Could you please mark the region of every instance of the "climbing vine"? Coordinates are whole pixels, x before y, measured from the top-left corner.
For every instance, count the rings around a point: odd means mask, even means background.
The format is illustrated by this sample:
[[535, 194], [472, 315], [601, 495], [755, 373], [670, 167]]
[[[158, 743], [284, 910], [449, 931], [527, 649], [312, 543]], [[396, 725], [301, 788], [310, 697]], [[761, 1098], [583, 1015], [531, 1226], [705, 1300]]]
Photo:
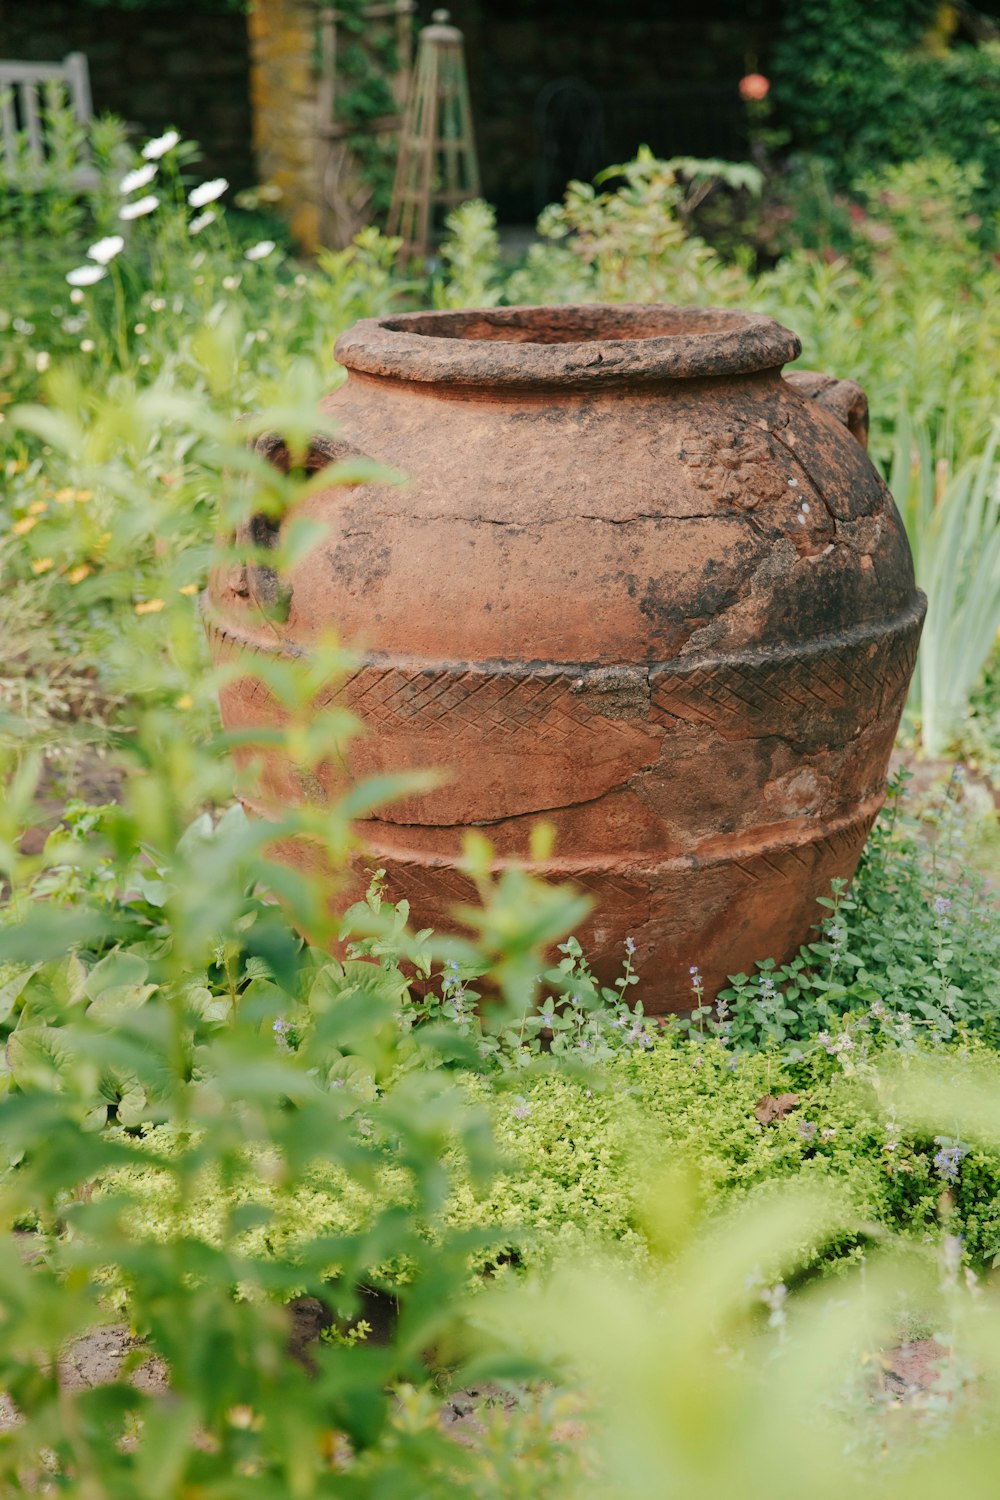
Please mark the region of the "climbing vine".
[[385, 5], [372, 5], [370, 0], [319, 0], [320, 8], [336, 10], [338, 32], [334, 105], [334, 122], [348, 128], [346, 142], [360, 174], [372, 190], [371, 213], [376, 220], [384, 217], [389, 208], [398, 142], [397, 132], [373, 129], [376, 122], [399, 113], [399, 104], [391, 87], [403, 61], [398, 44], [398, 16]]

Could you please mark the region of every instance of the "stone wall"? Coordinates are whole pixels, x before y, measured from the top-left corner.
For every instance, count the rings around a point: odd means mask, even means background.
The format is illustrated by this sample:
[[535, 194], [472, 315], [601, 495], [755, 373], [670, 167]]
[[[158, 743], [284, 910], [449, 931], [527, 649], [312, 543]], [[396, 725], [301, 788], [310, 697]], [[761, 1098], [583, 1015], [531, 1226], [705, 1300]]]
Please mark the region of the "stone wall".
[[0, 0], [0, 57], [21, 60], [55, 60], [74, 50], [85, 53], [89, 61], [95, 112], [113, 112], [136, 126], [142, 136], [159, 133], [172, 124], [203, 146], [205, 175], [225, 175], [236, 188], [255, 181], [251, 135], [247, 18], [242, 12], [225, 10], [212, 13], [171, 5], [131, 10], [92, 6], [79, 0]]

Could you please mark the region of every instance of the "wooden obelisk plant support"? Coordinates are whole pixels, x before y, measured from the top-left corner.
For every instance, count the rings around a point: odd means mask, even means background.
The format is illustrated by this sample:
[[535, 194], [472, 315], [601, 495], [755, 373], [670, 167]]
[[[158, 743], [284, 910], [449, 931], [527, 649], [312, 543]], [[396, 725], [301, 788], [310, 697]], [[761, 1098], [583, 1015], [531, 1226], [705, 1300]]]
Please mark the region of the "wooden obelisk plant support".
[[421, 30], [417, 63], [406, 108], [387, 231], [402, 238], [401, 257], [407, 259], [428, 254], [435, 227], [435, 209], [449, 210], [481, 193], [461, 32], [449, 23], [449, 12], [441, 10], [433, 12], [433, 24]]

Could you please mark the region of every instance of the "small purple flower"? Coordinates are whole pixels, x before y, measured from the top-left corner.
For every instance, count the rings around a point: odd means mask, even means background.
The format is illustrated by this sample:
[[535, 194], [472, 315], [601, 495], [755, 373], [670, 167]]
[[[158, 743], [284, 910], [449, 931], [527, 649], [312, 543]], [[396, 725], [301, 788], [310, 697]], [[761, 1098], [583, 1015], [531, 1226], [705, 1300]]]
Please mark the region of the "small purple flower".
[[625, 1038], [626, 1042], [637, 1045], [641, 1049], [652, 1047], [652, 1041], [645, 1029], [641, 1018], [636, 1017]]
[[636, 945], [634, 939], [629, 935], [625, 940], [625, 948], [630, 959], [633, 956], [636, 950]]
[[458, 964], [454, 960], [449, 960], [446, 965], [447, 971], [443, 976], [442, 985], [442, 991], [445, 996], [454, 995], [461, 995], [463, 987], [459, 972]]
[[837, 964], [843, 958], [845, 950], [846, 928], [838, 920], [832, 920], [826, 925], [825, 932], [829, 946], [829, 957], [832, 963]]
[[515, 1119], [522, 1120], [526, 1119], [531, 1113], [531, 1106], [525, 1099], [520, 1099], [512, 1110], [512, 1114]]
[[957, 1183], [960, 1163], [968, 1151], [959, 1144], [948, 1144], [944, 1138], [938, 1137], [936, 1141], [940, 1148], [933, 1160], [934, 1166], [941, 1180], [950, 1183]]
[[814, 1122], [808, 1121], [801, 1121], [798, 1126], [798, 1133], [805, 1141], [809, 1142], [813, 1140], [817, 1133], [817, 1126]]
[[952, 907], [952, 902], [951, 898], [941, 896], [937, 896], [934, 901], [934, 909], [936, 914], [942, 918], [950, 914]]

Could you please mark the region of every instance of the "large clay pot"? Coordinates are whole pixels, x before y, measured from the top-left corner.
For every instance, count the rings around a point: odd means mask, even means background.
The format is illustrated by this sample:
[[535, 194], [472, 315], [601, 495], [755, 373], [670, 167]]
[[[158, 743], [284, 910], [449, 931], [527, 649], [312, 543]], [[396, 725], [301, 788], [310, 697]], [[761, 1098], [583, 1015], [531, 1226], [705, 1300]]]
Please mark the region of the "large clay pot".
[[[362, 649], [361, 666], [336, 693], [367, 722], [368, 734], [350, 747], [351, 776], [437, 765], [449, 773], [440, 789], [390, 806], [364, 826], [372, 860], [386, 869], [391, 898], [408, 898], [416, 925], [447, 929], [451, 907], [471, 892], [455, 865], [466, 828], [483, 829], [503, 861], [525, 861], [535, 820], [555, 825], [555, 850], [540, 872], [576, 881], [597, 899], [581, 940], [599, 973], [616, 972], [631, 937], [647, 1010], [660, 1012], [692, 1005], [690, 966], [699, 967], [709, 994], [760, 958], [786, 959], [809, 936], [834, 877], [850, 877], [884, 795], [887, 765], [916, 654], [924, 607], [893, 498], [865, 453], [865, 398], [850, 382], [780, 372], [801, 351], [796, 335], [764, 316], [704, 308], [576, 306], [411, 314], [360, 322], [336, 346], [350, 377], [324, 404], [343, 436], [331, 456], [359, 452], [405, 471], [408, 484], [327, 489], [304, 505], [329, 535], [283, 582], [289, 605], [286, 624], [263, 618], [254, 601], [275, 588], [267, 570], [216, 574], [209, 611], [217, 657], [238, 645], [264, 652], [304, 649], [331, 625]], [[223, 719], [232, 726], [260, 721], [260, 694], [237, 684], [223, 695]], [[298, 794], [293, 776], [272, 765], [260, 812]], [[338, 794], [342, 772], [332, 766], [318, 777], [324, 795]]]

